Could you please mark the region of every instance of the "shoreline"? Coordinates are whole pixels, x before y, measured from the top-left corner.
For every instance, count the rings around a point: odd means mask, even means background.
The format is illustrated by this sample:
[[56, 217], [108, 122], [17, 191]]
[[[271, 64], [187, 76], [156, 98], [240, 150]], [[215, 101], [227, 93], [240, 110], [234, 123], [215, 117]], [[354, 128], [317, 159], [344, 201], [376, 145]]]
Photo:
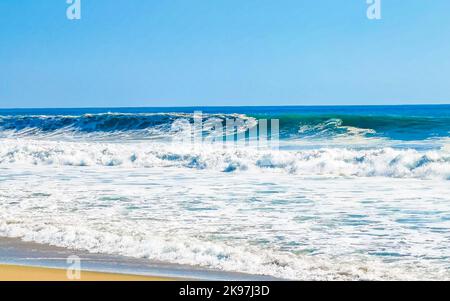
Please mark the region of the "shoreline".
[[16, 238], [0, 237], [0, 281], [10, 280], [29, 281], [37, 280], [41, 281], [68, 281], [66, 271], [72, 265], [67, 259], [72, 256], [77, 256], [80, 260], [80, 264], [82, 277], [81, 281], [172, 281], [195, 280], [205, 280], [228, 281], [233, 280], [248, 281], [252, 280], [257, 281], [282, 280], [273, 277], [215, 270], [194, 266], [168, 263], [116, 255], [90, 253], [86, 251], [74, 250], [31, 242], [26, 242]]

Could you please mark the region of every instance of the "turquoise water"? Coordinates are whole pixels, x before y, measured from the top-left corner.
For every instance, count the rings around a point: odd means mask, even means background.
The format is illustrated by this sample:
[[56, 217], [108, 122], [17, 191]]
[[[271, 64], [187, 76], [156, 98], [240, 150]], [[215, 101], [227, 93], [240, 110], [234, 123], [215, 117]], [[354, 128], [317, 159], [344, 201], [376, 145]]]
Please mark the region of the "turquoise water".
[[185, 108], [110, 108], [76, 109], [24, 109], [0, 110], [0, 131], [23, 131], [32, 129], [36, 131], [51, 132], [67, 127], [79, 132], [111, 132], [145, 130], [169, 124], [181, 116], [169, 113], [180, 113], [191, 114], [195, 111], [202, 111], [206, 116], [218, 114], [223, 117], [231, 117], [235, 114], [241, 114], [258, 119], [280, 119], [281, 139], [333, 137], [337, 135], [351, 134], [349, 129], [361, 129], [364, 137], [380, 137], [405, 141], [449, 137], [450, 127], [450, 105], [424, 105], [420, 106], [331, 106], [309, 107], [207, 107]]

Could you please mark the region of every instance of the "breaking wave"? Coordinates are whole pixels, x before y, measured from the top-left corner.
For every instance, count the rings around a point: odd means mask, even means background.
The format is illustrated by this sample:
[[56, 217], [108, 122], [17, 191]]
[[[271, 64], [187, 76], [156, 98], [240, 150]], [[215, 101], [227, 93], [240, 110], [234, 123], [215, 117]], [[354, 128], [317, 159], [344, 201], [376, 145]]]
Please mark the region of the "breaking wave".
[[[183, 130], [182, 124], [194, 124], [194, 113], [101, 113], [99, 114], [87, 114], [74, 116], [68, 115], [0, 115], [0, 138], [17, 138], [81, 140], [145, 140], [166, 139], [178, 134]], [[278, 119], [280, 126], [280, 138], [285, 140], [296, 139], [324, 139], [348, 137], [371, 138], [384, 138], [405, 141], [450, 137], [450, 117], [444, 116], [430, 117], [351, 115], [340, 114], [316, 115], [287, 114], [282, 115], [264, 114], [239, 114], [235, 113], [223, 114], [202, 114], [202, 122], [220, 122], [225, 126], [226, 121], [231, 119], [238, 122], [241, 126], [238, 131], [244, 132], [256, 125], [258, 119]], [[203, 135], [208, 135], [207, 130]]]
[[196, 149], [191, 146], [159, 143], [133, 143], [125, 144], [103, 143], [88, 143], [41, 141], [30, 141], [11, 140], [0, 145], [0, 165], [44, 165], [67, 166], [102, 166], [136, 168], [169, 167], [189, 168], [230, 172], [237, 172], [251, 170], [267, 170], [304, 175], [410, 178], [435, 178], [450, 179], [450, 153], [448, 148], [443, 148], [439, 150], [421, 151], [412, 149], [396, 149], [388, 147], [373, 149], [324, 148], [312, 150], [282, 151], [266, 150], [259, 150], [245, 147], [241, 148], [230, 147], [226, 148], [209, 145]]
[[[195, 115], [192, 113], [141, 113], [137, 114], [119, 113], [102, 113], [100, 114], [86, 114], [79, 116], [47, 115], [30, 115], [8, 116], [0, 116], [0, 138], [5, 138], [68, 139], [115, 140], [113, 139], [128, 140], [136, 140], [159, 139], [169, 138], [181, 133], [186, 130], [185, 124], [193, 124]], [[255, 125], [254, 119], [241, 114], [202, 114], [202, 123], [211, 122], [222, 122], [224, 125], [227, 119], [236, 120], [241, 127], [238, 131], [243, 131]]]

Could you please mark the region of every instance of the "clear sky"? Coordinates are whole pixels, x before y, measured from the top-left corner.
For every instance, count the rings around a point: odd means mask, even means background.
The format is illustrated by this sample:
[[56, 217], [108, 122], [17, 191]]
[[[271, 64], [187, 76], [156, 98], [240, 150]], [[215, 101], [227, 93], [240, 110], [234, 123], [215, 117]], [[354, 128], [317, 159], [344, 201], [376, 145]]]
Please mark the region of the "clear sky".
[[366, 0], [81, 0], [82, 20], [70, 22], [66, 17], [66, 0], [0, 0], [0, 107], [69, 107], [168, 106], [374, 104], [429, 103], [450, 103], [450, 0], [382, 0], [382, 20], [372, 21], [366, 18]]

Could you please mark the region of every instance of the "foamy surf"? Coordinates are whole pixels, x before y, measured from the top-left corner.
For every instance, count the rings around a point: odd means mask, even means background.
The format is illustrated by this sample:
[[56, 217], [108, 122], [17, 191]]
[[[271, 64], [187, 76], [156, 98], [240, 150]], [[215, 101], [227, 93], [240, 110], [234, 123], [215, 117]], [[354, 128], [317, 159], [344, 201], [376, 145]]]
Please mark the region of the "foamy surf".
[[[239, 134], [250, 130], [258, 120], [279, 118], [280, 150], [238, 143], [224, 144], [219, 141], [196, 144], [174, 141], [195, 118], [192, 112], [159, 111], [151, 109], [128, 113], [103, 111], [93, 113], [82, 110], [2, 113], [0, 121], [0, 235], [77, 250], [142, 258], [146, 260], [203, 267], [209, 269], [305, 280], [398, 280], [450, 279], [449, 251], [450, 231], [450, 151], [448, 147], [450, 124], [445, 108], [382, 108], [357, 108], [276, 109], [210, 110], [202, 116], [202, 122], [212, 121], [225, 125], [227, 119], [239, 120]], [[201, 134], [208, 138], [212, 133], [202, 128]], [[383, 115], [384, 110], [396, 113]]]
[[449, 205], [448, 198], [450, 191], [445, 181], [428, 181], [405, 179], [361, 178], [354, 180], [313, 177], [309, 179], [294, 175], [247, 173], [234, 174], [202, 170], [187, 171], [179, 168], [127, 169], [112, 169], [108, 167], [76, 167], [29, 166], [25, 168], [3, 168], [0, 184], [0, 235], [90, 252], [121, 255], [156, 261], [197, 266], [219, 270], [273, 276], [286, 279], [345, 280], [450, 279], [447, 249], [442, 249], [448, 238]]
[[412, 149], [396, 149], [388, 147], [376, 149], [324, 148], [312, 150], [283, 151], [273, 150], [260, 150], [250, 147], [238, 147], [232, 146], [226, 147], [217, 144], [197, 146], [180, 144], [150, 143], [129, 143], [125, 144], [109, 143], [79, 143], [71, 142], [3, 140], [0, 146], [0, 166], [44, 165], [61, 166], [104, 166], [128, 168], [139, 168], [172, 167], [202, 169], [229, 172], [244, 172], [248, 170], [263, 170], [310, 176], [319, 175], [353, 177], [378, 177], [440, 179], [448, 180], [450, 176], [450, 153], [447, 148], [428, 151], [423, 151]]

